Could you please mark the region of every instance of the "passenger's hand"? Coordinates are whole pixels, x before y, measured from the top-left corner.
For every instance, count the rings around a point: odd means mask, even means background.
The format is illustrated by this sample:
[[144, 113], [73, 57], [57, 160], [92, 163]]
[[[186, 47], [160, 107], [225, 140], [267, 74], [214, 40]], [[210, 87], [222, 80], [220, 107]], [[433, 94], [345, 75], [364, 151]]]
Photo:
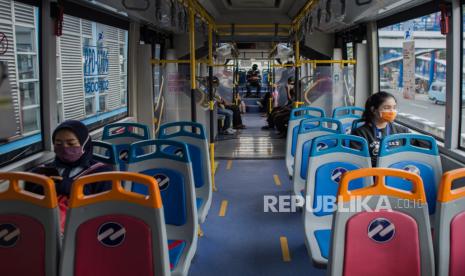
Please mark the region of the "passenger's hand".
[[63, 179], [63, 177], [59, 176], [49, 176], [49, 178], [50, 178], [56, 182], [57, 181], [62, 181]]

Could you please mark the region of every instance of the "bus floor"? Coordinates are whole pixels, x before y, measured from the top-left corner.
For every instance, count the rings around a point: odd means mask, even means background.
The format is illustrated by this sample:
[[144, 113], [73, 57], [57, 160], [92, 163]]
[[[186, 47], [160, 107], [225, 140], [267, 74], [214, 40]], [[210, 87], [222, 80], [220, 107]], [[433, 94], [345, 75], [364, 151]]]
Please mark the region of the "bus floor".
[[[189, 275], [199, 276], [212, 275], [267, 275], [325, 275], [326, 270], [313, 267], [304, 243], [304, 237], [301, 211], [282, 213], [264, 212], [264, 196], [287, 196], [291, 194], [291, 187], [283, 159], [277, 160], [219, 160], [215, 178], [218, 191], [214, 192], [212, 205], [205, 223], [201, 225], [204, 235], [199, 241], [196, 255], [191, 266]], [[284, 237], [287, 241], [287, 246], [283, 243]]]
[[243, 124], [245, 124], [247, 128], [242, 130], [237, 130], [236, 134], [232, 135], [220, 135], [216, 144], [215, 157], [217, 158], [246, 159], [277, 159], [284, 158], [285, 154], [285, 139], [280, 139], [274, 130], [262, 130], [261, 128], [266, 125], [266, 117], [261, 117], [260, 113], [247, 113], [242, 115]]

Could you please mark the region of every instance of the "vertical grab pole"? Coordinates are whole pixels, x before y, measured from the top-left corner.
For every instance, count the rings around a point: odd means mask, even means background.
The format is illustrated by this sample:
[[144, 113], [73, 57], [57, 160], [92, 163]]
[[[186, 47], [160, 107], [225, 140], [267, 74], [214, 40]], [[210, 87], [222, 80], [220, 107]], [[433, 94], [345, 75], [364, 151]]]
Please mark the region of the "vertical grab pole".
[[300, 41], [298, 40], [297, 33], [295, 36], [295, 87], [296, 101], [299, 102], [300, 102], [302, 98], [300, 88], [300, 63]]
[[194, 1], [190, 0], [189, 3], [189, 34], [190, 56], [190, 68], [191, 90], [191, 121], [196, 123], [196, 104], [195, 100], [196, 78], [196, 70], [195, 47], [195, 12], [193, 2]]
[[213, 26], [209, 23], [208, 30], [208, 37], [209, 49], [208, 47], [209, 55], [208, 59], [209, 67], [208, 66], [209, 73], [209, 97], [210, 119], [210, 164], [211, 168], [212, 188], [213, 191], [217, 191], [215, 183], [215, 146], [214, 142], [215, 138], [214, 133], [214, 109], [213, 74]]

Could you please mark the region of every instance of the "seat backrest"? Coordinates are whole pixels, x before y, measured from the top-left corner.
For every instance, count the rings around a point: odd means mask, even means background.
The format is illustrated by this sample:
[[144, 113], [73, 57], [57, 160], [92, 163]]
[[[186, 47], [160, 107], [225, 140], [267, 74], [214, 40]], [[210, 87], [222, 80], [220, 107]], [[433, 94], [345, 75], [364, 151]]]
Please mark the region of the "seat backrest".
[[[377, 167], [401, 169], [419, 174], [422, 179], [425, 188], [430, 215], [435, 213], [436, 197], [438, 188], [442, 174], [442, 168], [441, 161], [436, 141], [433, 137], [419, 134], [396, 134], [385, 137], [381, 142], [378, 159]], [[387, 178], [387, 185], [401, 189], [410, 190], [412, 185], [408, 182], [398, 178]], [[420, 144], [426, 147], [419, 147]]]
[[[81, 177], [73, 185], [69, 202], [68, 219], [66, 225], [63, 252], [60, 269], [60, 275], [78, 276], [83, 275], [113, 275], [117, 276], [130, 275], [170, 275], [170, 269], [167, 239], [162, 202], [158, 185], [155, 179], [146, 175], [124, 172], [107, 172]], [[84, 196], [84, 186], [101, 181], [112, 181], [112, 189], [106, 192], [89, 196]], [[148, 195], [144, 196], [124, 190], [122, 186], [123, 181], [135, 182], [147, 186]]]
[[346, 107], [339, 107], [334, 109], [333, 111], [332, 118], [340, 120], [342, 124], [343, 130], [345, 134], [350, 134], [351, 132], [352, 126], [352, 122], [357, 119], [361, 118], [364, 111], [364, 109], [359, 107], [353, 106], [348, 106]]
[[447, 172], [443, 175], [439, 189], [438, 194], [434, 236], [435, 243], [437, 271], [435, 275], [442, 276], [452, 276], [465, 275], [465, 219], [465, 189], [463, 185], [465, 178], [465, 169], [462, 168]]
[[93, 159], [97, 161], [108, 165], [112, 167], [114, 171], [115, 170], [118, 170], [118, 159], [116, 155], [116, 147], [112, 144], [107, 142], [99, 141], [92, 141], [93, 151]]
[[[302, 120], [299, 126], [299, 131], [297, 137], [296, 153], [294, 157], [294, 167], [293, 171], [294, 193], [300, 195], [300, 191], [304, 188], [307, 175], [308, 160], [313, 139], [320, 136], [331, 134], [342, 134], [342, 124], [337, 120], [329, 118], [313, 118], [311, 119], [306, 119]], [[327, 146], [323, 141], [317, 146], [322, 147]]]
[[[343, 175], [339, 189], [338, 208], [334, 215], [328, 275], [377, 275], [381, 276], [394, 275], [434, 275], [434, 258], [429, 219], [425, 193], [421, 179], [418, 175], [409, 172], [396, 169], [372, 168], [351, 171]], [[408, 180], [412, 183], [412, 190], [408, 191], [401, 190], [387, 186], [385, 177], [396, 177]], [[371, 178], [375, 177], [375, 185], [353, 190], [349, 190], [349, 183], [361, 178]]]
[[286, 164], [288, 172], [291, 177], [293, 171], [292, 167], [294, 159], [296, 145], [300, 122], [304, 119], [317, 118], [325, 117], [325, 112], [322, 108], [314, 107], [303, 107], [297, 108], [291, 110], [290, 118], [288, 123], [288, 127], [286, 141]]
[[116, 150], [116, 154], [120, 168], [122, 171], [126, 170], [126, 165], [128, 157], [128, 153], [130, 144], [140, 141], [147, 140], [151, 138], [150, 132], [148, 126], [142, 124], [126, 122], [124, 123], [116, 123], [105, 125], [103, 130], [102, 137], [102, 141], [110, 143], [114, 145]]
[[[340, 134], [327, 135], [314, 138], [311, 147], [308, 164], [308, 170], [306, 178], [306, 197], [312, 199], [312, 208], [314, 212], [307, 214], [311, 216], [325, 216], [332, 215], [332, 212], [328, 212], [324, 210], [317, 210], [318, 200], [322, 200], [326, 197], [331, 197], [335, 199], [339, 188], [339, 184], [343, 174], [347, 172], [363, 168], [371, 168], [371, 161], [366, 140], [360, 137], [356, 136]], [[357, 189], [372, 184], [363, 179], [359, 179], [351, 184], [350, 190]], [[327, 145], [324, 147], [320, 146], [323, 144]]]
[[[139, 173], [150, 176], [157, 180], [164, 206], [165, 222], [168, 225], [173, 225], [172, 229], [168, 229], [168, 236], [175, 229], [185, 229], [181, 232], [190, 233], [190, 237], [182, 237], [183, 240], [188, 240], [192, 241], [196, 233], [197, 219], [196, 199], [191, 160], [188, 152], [188, 148], [185, 143], [169, 140], [148, 140], [131, 144], [129, 158], [128, 171]], [[126, 189], [142, 194], [147, 194], [146, 187], [133, 182], [132, 187], [126, 186]], [[137, 152], [145, 152], [142, 156]], [[171, 151], [172, 147], [177, 150]]]
[[[1, 262], [0, 275], [25, 275], [58, 276], [58, 267], [60, 247], [59, 214], [54, 182], [47, 177], [35, 174], [22, 172], [0, 173], [0, 181], [9, 187], [0, 193], [0, 258]], [[43, 196], [23, 190], [20, 186], [20, 182], [26, 182], [41, 186], [43, 191]]]
[[160, 128], [158, 139], [167, 139], [185, 143], [187, 144], [194, 171], [194, 177], [196, 188], [199, 188], [205, 185], [211, 185], [211, 170], [209, 164], [209, 155], [207, 138], [205, 129], [202, 124], [191, 122], [173, 122], [171, 123], [163, 124]]
[[365, 120], [361, 118], [360, 119], [356, 119], [352, 121], [351, 130], [351, 131], [355, 129], [364, 125], [365, 124]]

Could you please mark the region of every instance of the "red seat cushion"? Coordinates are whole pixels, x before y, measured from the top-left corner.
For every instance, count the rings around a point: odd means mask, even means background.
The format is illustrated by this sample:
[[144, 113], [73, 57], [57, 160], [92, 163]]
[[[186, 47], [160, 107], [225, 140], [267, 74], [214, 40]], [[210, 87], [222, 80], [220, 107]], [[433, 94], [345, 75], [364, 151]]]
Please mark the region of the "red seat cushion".
[[0, 275], [33, 275], [41, 276], [45, 275], [45, 231], [42, 224], [38, 221], [30, 217], [18, 215], [1, 215], [0, 220]]
[[[401, 276], [413, 276], [421, 274], [420, 261], [420, 253], [418, 229], [416, 221], [411, 217], [403, 213], [395, 211], [383, 211], [377, 212], [364, 212], [356, 215], [349, 219], [346, 228], [346, 236], [344, 266], [344, 275], [350, 276], [355, 275], [365, 275], [388, 276], [394, 275]], [[391, 227], [383, 226], [374, 221], [378, 219], [391, 222]], [[374, 227], [370, 228], [372, 222]]]
[[[145, 222], [133, 217], [122, 215], [109, 215], [95, 218], [87, 221], [78, 227], [76, 234], [75, 265], [74, 270], [76, 276], [125, 276], [129, 275], [148, 276], [153, 276], [152, 235], [151, 230]], [[124, 228], [117, 228], [118, 225]]]

